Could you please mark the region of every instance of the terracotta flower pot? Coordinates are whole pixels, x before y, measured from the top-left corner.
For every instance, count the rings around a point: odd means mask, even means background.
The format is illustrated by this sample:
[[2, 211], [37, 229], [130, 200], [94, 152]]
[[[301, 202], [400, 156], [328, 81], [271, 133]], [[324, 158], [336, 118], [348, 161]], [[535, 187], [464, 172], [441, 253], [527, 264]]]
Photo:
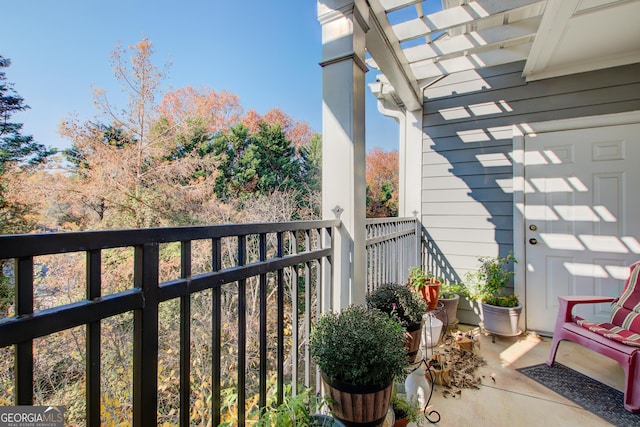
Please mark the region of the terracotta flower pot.
[[423, 322], [419, 323], [416, 323], [408, 326], [405, 334], [406, 338], [405, 346], [407, 349], [408, 359], [409, 357], [409, 363], [413, 363], [415, 361], [421, 341], [422, 331]]
[[394, 423], [394, 427], [406, 427], [408, 424], [408, 419], [406, 418], [402, 418], [400, 419], [396, 419]]
[[357, 386], [352, 384], [339, 382], [331, 382], [326, 375], [322, 372], [322, 379], [326, 388], [329, 392], [329, 405], [335, 418], [341, 421], [347, 426], [380, 426], [384, 422], [390, 405], [393, 382], [390, 378], [388, 383], [383, 385], [371, 385]]
[[422, 298], [427, 302], [428, 306], [427, 310], [430, 311], [434, 310], [437, 307], [441, 282], [435, 279], [429, 279], [427, 285], [421, 288]]

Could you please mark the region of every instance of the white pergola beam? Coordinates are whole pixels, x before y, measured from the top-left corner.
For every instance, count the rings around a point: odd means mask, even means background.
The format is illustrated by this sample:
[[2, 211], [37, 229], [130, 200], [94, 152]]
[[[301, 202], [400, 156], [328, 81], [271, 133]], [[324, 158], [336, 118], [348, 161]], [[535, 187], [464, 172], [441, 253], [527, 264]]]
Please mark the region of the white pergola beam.
[[527, 39], [535, 36], [541, 17], [535, 17], [530, 19], [511, 23], [497, 27], [493, 27], [443, 39], [437, 40], [432, 43], [403, 49], [407, 59], [411, 63], [423, 60], [436, 58], [445, 55], [460, 55], [471, 52], [476, 49], [492, 45], [508, 44], [518, 39]]
[[428, 79], [458, 72], [483, 68], [514, 62], [526, 59], [533, 43], [526, 43], [500, 49], [474, 53], [466, 56], [460, 56], [436, 62], [430, 60], [418, 62], [411, 65], [414, 74], [418, 80]]
[[420, 91], [417, 85], [417, 78], [413, 76], [407, 60], [398, 41], [394, 35], [384, 9], [379, 0], [370, 0], [370, 28], [366, 37], [367, 50], [373, 59], [377, 68], [386, 76], [395, 90], [396, 96], [402, 101], [404, 107], [410, 111], [422, 109], [422, 99]]
[[380, 0], [380, 2], [387, 13], [389, 13], [412, 5], [419, 4], [423, 1], [421, 0]]
[[555, 50], [546, 48], [550, 45], [557, 45], [561, 38], [568, 23], [581, 0], [564, 0], [562, 1], [550, 1], [547, 6], [547, 10], [540, 24], [538, 31], [540, 39], [533, 46], [523, 71], [523, 76], [527, 76], [534, 73], [539, 70], [546, 68]]
[[451, 8], [422, 17], [401, 23], [393, 26], [393, 31], [400, 42], [444, 31], [457, 26], [468, 24], [487, 18], [495, 18], [496, 15], [505, 13], [519, 8], [544, 3], [539, 0], [476, 0], [463, 5]]

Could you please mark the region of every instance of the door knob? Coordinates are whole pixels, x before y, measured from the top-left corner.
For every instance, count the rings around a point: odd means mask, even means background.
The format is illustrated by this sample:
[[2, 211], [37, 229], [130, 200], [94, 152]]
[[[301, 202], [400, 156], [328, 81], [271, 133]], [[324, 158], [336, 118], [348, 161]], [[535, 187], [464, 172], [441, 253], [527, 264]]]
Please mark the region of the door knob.
[[538, 243], [537, 240], [538, 239], [532, 238], [530, 240], [529, 238], [529, 243], [533, 245], [536, 245]]

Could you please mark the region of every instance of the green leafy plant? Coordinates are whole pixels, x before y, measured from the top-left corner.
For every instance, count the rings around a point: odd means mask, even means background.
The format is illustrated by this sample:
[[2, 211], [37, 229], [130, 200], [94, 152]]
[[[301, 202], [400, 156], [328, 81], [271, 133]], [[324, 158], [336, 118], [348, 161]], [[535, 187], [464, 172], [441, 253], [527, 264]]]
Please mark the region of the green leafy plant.
[[418, 408], [417, 402], [408, 400], [406, 395], [397, 393], [395, 386], [392, 393], [391, 404], [392, 410], [394, 411], [395, 419], [397, 420], [401, 419], [406, 418], [409, 423], [418, 423], [421, 418], [421, 414]]
[[442, 283], [440, 289], [440, 299], [448, 299], [452, 298], [456, 295], [459, 295], [460, 297], [464, 297], [469, 295], [469, 291], [466, 286], [460, 283]]
[[405, 334], [401, 324], [379, 310], [352, 305], [338, 313], [328, 312], [320, 316], [313, 329], [310, 338], [310, 353], [322, 372], [332, 381], [338, 381], [355, 385], [383, 385], [394, 377], [403, 377], [405, 368], [408, 364], [405, 343]]
[[402, 326], [406, 328], [410, 325], [420, 323], [427, 309], [427, 305], [423, 299], [415, 292], [405, 286], [394, 284], [386, 284], [379, 287], [366, 297], [367, 304], [370, 308], [374, 308], [384, 312], [401, 323]]
[[430, 271], [424, 270], [420, 267], [413, 267], [410, 271], [408, 281], [408, 285], [414, 288], [419, 291], [430, 283], [436, 280], [434, 276]]
[[259, 427], [310, 427], [322, 425], [314, 420], [312, 415], [320, 412], [326, 404], [326, 400], [311, 393], [311, 389], [307, 388], [303, 390], [296, 395], [292, 397], [290, 385], [285, 388], [285, 395], [281, 404], [276, 406], [265, 408], [264, 412], [260, 418], [254, 426]]
[[482, 257], [478, 258], [480, 265], [479, 269], [474, 273], [467, 274], [467, 279], [471, 285], [470, 296], [474, 299], [478, 300], [486, 304], [503, 307], [514, 307], [518, 305], [519, 301], [517, 295], [505, 295], [504, 292], [511, 279], [514, 275], [514, 271], [510, 266], [517, 261], [511, 251], [506, 257]]

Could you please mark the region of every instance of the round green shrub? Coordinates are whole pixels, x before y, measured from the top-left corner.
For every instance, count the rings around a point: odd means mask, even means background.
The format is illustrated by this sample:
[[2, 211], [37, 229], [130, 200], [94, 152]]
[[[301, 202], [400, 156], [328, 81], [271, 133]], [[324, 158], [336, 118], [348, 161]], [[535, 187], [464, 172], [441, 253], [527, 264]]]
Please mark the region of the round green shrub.
[[327, 312], [320, 316], [313, 329], [310, 338], [310, 353], [322, 372], [332, 381], [338, 381], [355, 385], [383, 385], [393, 378], [403, 376], [404, 370], [408, 363], [405, 342], [404, 330], [400, 324], [381, 311], [354, 305], [343, 309], [340, 313]]
[[410, 325], [422, 322], [422, 318], [427, 310], [427, 304], [419, 294], [413, 291], [406, 286], [391, 284], [386, 284], [379, 287], [366, 297], [367, 305], [371, 308], [375, 308], [385, 313], [400, 322], [402, 326], [406, 328]]

